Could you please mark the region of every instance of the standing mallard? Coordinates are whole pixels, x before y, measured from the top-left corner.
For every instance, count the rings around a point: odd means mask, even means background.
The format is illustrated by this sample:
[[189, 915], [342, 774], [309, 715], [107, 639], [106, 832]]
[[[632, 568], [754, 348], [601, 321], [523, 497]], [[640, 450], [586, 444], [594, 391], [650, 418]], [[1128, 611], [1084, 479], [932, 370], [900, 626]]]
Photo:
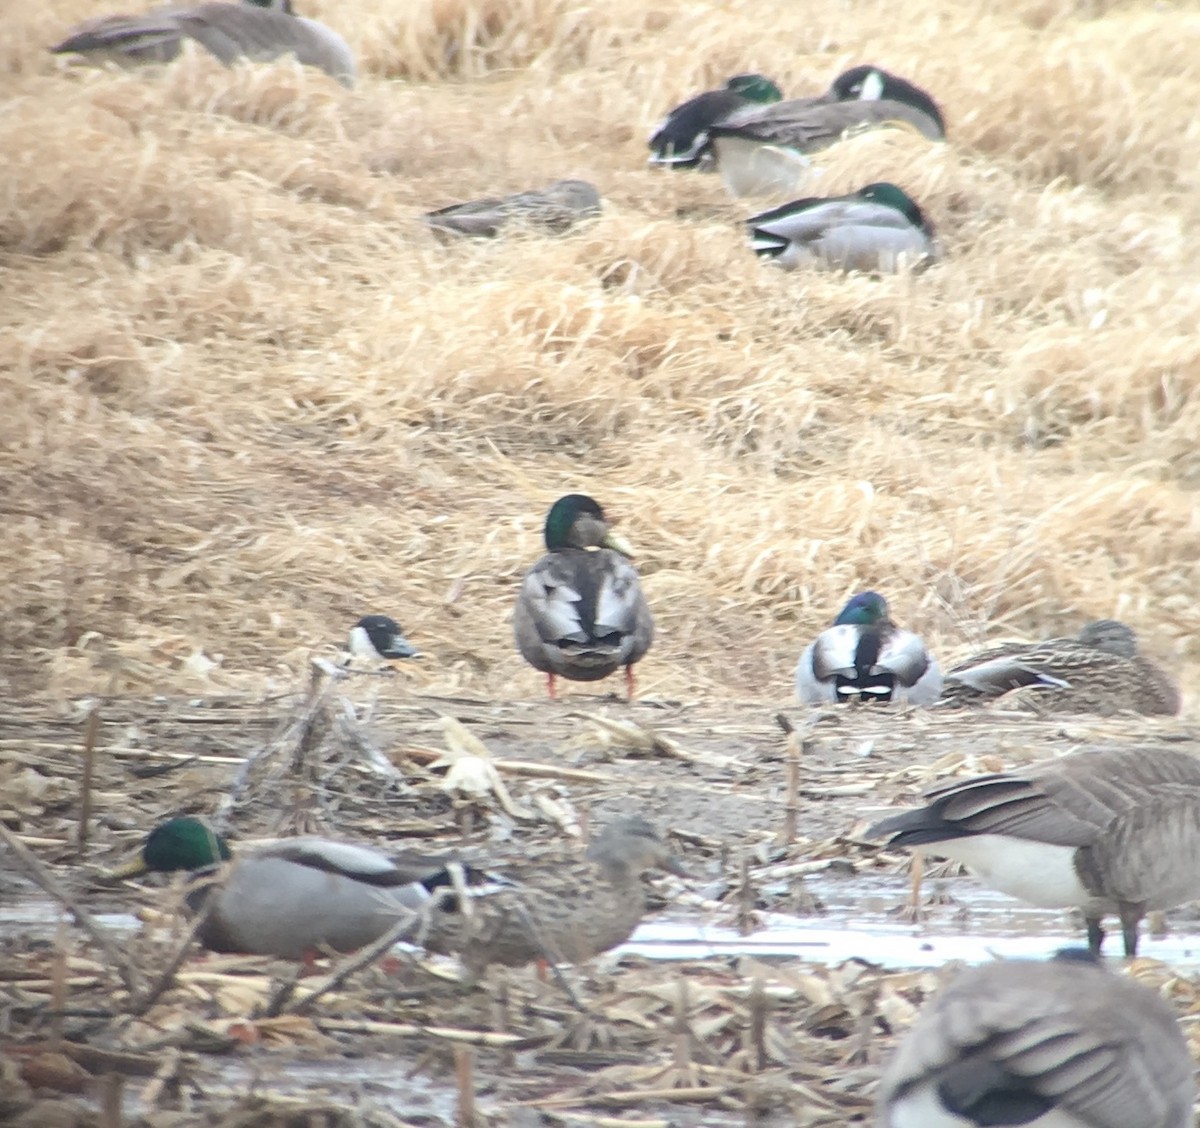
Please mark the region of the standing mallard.
[[171, 62], [179, 56], [185, 40], [191, 39], [227, 66], [239, 60], [267, 61], [293, 54], [300, 64], [319, 68], [345, 85], [353, 86], [356, 70], [355, 59], [344, 38], [324, 24], [294, 14], [290, 0], [210, 0], [204, 3], [168, 5], [137, 16], [116, 15], [97, 18], [76, 26], [66, 38], [49, 49], [56, 54], [76, 53], [98, 61], [114, 61], [124, 65]]
[[1027, 1125], [1031, 1128], [1192, 1128], [1195, 1092], [1194, 1065], [1174, 1009], [1167, 1000], [1132, 977], [1113, 973], [1064, 951], [1053, 961], [1002, 960], [962, 971], [925, 1006], [883, 1071], [877, 1095], [877, 1128], [974, 1128]]
[[874, 273], [893, 273], [905, 267], [918, 267], [938, 257], [933, 228], [916, 202], [895, 184], [879, 181], [846, 196], [800, 199], [747, 219], [753, 251], [787, 269], [808, 266]]
[[1179, 689], [1162, 669], [1139, 653], [1135, 633], [1127, 625], [1115, 620], [1098, 620], [1086, 624], [1075, 638], [1057, 638], [1030, 644], [1009, 644], [986, 649], [947, 671], [941, 702], [951, 705], [981, 704], [1001, 697], [1013, 690], [1032, 687], [1042, 691], [1036, 701], [1055, 712], [1087, 712], [1105, 714], [1132, 712], [1148, 715], [1177, 715], [1182, 704]]
[[758, 73], [736, 75], [727, 80], [723, 88], [702, 92], [672, 109], [655, 129], [648, 141], [652, 154], [648, 160], [648, 164], [678, 168], [711, 168], [713, 160], [709, 145], [708, 128], [735, 111], [748, 106], [775, 103], [782, 99], [782, 90], [770, 79]]
[[795, 99], [737, 110], [709, 128], [709, 136], [721, 174], [730, 193], [739, 196], [794, 191], [809, 169], [808, 155], [834, 144], [847, 133], [887, 125], [907, 125], [933, 141], [945, 138], [945, 121], [937, 104], [926, 91], [875, 66], [858, 66], [837, 77], [828, 93], [818, 98]]
[[425, 221], [436, 233], [462, 236], [495, 237], [508, 222], [521, 222], [553, 234], [562, 234], [584, 220], [599, 215], [601, 210], [601, 197], [596, 187], [587, 181], [575, 179], [557, 180], [544, 189], [526, 191], [503, 197], [491, 197], [448, 206], [425, 214]]
[[514, 636], [519, 653], [536, 669], [547, 674], [548, 695], [555, 697], [555, 676], [586, 682], [600, 680], [624, 665], [628, 695], [631, 700], [635, 690], [632, 666], [648, 652], [654, 636], [653, 620], [636, 571], [628, 559], [633, 554], [629, 544], [610, 530], [598, 503], [585, 495], [569, 494], [554, 502], [545, 521], [544, 534], [547, 553], [528, 571], [522, 583], [514, 614]]
[[[408, 915], [416, 932], [432, 890], [450, 883], [442, 859], [391, 856], [366, 846], [307, 836], [267, 843], [237, 855], [226, 878], [198, 888], [188, 895], [189, 908], [198, 912], [209, 895], [219, 898], [198, 931], [199, 942], [210, 951], [265, 955], [294, 960], [308, 959], [324, 950], [353, 951], [381, 937]], [[190, 871], [198, 876], [212, 875], [233, 857], [227, 842], [196, 817], [176, 817], [152, 829], [136, 858], [111, 873], [118, 879], [148, 872]]]
[[431, 911], [428, 929], [418, 939], [430, 951], [457, 954], [472, 977], [478, 977], [491, 964], [519, 966], [539, 960], [555, 963], [581, 963], [622, 943], [634, 932], [646, 911], [645, 887], [641, 875], [652, 868], [682, 874], [682, 869], [659, 834], [647, 820], [635, 814], [614, 821], [596, 838], [581, 861], [504, 874], [512, 884], [492, 883], [470, 897], [469, 909], [446, 897]]
[[927, 706], [937, 700], [943, 681], [937, 661], [928, 653], [920, 636], [898, 627], [890, 620], [887, 601], [875, 591], [855, 594], [846, 604], [831, 627], [825, 630], [802, 652], [795, 675], [797, 697], [806, 704], [817, 705], [851, 700], [885, 702]]

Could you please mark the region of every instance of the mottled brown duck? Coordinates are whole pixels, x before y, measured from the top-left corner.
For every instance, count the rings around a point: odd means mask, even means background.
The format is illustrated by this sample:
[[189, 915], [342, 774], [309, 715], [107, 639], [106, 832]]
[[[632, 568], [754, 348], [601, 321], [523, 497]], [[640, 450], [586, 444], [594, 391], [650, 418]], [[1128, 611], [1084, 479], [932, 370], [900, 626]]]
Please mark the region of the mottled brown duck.
[[1037, 689], [1036, 703], [1043, 710], [1062, 713], [1098, 713], [1106, 716], [1125, 711], [1149, 715], [1176, 715], [1181, 705], [1179, 689], [1165, 672], [1139, 652], [1135, 633], [1125, 624], [1115, 620], [1099, 620], [1086, 624], [1075, 638], [1057, 638], [1029, 644], [1008, 644], [986, 649], [947, 671], [939, 705], [955, 706], [976, 705], [994, 701], [1017, 689]]

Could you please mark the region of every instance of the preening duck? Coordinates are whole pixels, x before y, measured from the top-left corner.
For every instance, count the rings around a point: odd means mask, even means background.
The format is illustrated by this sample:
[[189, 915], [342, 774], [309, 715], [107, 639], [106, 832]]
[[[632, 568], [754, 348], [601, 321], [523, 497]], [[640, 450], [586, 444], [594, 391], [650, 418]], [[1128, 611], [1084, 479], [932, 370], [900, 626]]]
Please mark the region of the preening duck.
[[873, 591], [853, 595], [831, 625], [803, 650], [795, 673], [796, 694], [803, 703], [816, 705], [853, 700], [902, 703], [923, 706], [933, 704], [941, 689], [941, 674], [936, 660], [930, 655], [920, 637], [892, 623], [885, 598]]
[[851, 132], [891, 125], [906, 126], [933, 140], [943, 140], [947, 129], [940, 108], [930, 95], [915, 84], [872, 65], [854, 67], [837, 78], [826, 94], [816, 98], [794, 99], [736, 110], [708, 129], [717, 165], [730, 193], [740, 196], [794, 191], [808, 174], [810, 154], [830, 146]]
[[747, 106], [768, 104], [782, 100], [782, 92], [772, 80], [760, 74], [751, 73], [732, 76], [722, 88], [702, 92], [672, 109], [656, 127], [648, 142], [651, 153], [648, 164], [678, 168], [711, 168], [713, 160], [709, 147], [708, 128], [735, 111]]

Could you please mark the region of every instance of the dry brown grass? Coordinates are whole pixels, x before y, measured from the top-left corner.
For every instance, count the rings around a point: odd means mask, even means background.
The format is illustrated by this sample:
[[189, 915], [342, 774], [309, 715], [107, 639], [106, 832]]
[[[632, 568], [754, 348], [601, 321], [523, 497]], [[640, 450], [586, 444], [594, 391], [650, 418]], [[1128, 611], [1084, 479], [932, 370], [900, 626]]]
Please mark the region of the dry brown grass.
[[[946, 655], [991, 637], [1070, 631], [1091, 616], [1126, 617], [1194, 695], [1200, 688], [1200, 454], [1199, 172], [1196, 160], [1200, 16], [1177, 5], [1026, 3], [893, 5], [749, 0], [585, 5], [566, 0], [422, 0], [305, 6], [341, 29], [360, 53], [365, 76], [355, 92], [287, 64], [227, 71], [196, 55], [157, 75], [67, 69], [43, 51], [69, 24], [99, 9], [87, 0], [20, 1], [8, 9], [0, 62], [0, 245], [3, 510], [0, 685], [19, 695], [257, 686], [292, 674], [366, 610], [394, 613], [429, 657], [413, 675], [428, 691], [528, 697], [541, 689], [511, 648], [507, 618], [520, 573], [537, 555], [544, 508], [565, 490], [589, 490], [616, 514], [636, 545], [661, 633], [641, 676], [647, 693], [788, 696], [794, 654], [854, 588], [876, 587]], [[839, 192], [885, 176], [910, 188], [938, 223], [949, 257], [919, 279], [784, 275], [755, 263], [737, 227], [749, 206], [726, 198], [717, 178], [648, 171], [642, 137], [667, 105], [738, 70], [761, 69], [802, 95], [857, 61], [875, 61], [930, 86], [947, 110], [952, 143], [934, 149], [906, 135], [870, 136], [828, 154], [822, 187]], [[439, 247], [417, 222], [422, 209], [566, 176], [590, 177], [606, 196], [604, 217], [576, 236]]]

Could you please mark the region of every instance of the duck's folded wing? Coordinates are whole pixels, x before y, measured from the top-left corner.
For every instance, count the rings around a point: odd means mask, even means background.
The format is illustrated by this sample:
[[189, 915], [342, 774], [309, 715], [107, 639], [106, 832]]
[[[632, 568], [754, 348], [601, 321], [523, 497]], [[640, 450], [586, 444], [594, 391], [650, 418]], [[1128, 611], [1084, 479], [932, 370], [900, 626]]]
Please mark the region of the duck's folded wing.
[[588, 641], [588, 633], [583, 623], [580, 612], [583, 597], [569, 567], [560, 566], [559, 557], [551, 556], [529, 571], [523, 582], [519, 600], [527, 610], [540, 638], [547, 642], [573, 641], [581, 644]]
[[915, 684], [930, 671], [933, 662], [921, 638], [913, 632], [894, 628], [884, 635], [874, 669], [892, 672], [901, 684], [910, 686]]
[[637, 570], [618, 553], [606, 551], [607, 566], [604, 570], [598, 585], [595, 622], [598, 634], [613, 632], [624, 634], [633, 634], [642, 622], [649, 618], [649, 610], [644, 599]]

